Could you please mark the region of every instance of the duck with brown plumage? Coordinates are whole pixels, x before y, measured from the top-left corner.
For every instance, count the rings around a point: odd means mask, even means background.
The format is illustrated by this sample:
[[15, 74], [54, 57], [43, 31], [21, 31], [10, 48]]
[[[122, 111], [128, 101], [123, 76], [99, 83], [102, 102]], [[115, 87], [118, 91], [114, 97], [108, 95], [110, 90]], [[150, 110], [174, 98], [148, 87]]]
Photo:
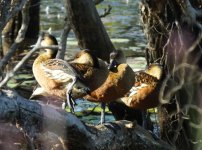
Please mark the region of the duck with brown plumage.
[[[36, 95], [42, 95], [47, 94], [56, 96], [64, 100], [65, 100], [65, 107], [63, 104], [64, 109], [68, 103], [68, 105], [73, 112], [74, 102], [75, 104], [74, 99], [79, 98], [85, 95], [86, 95], [89, 90], [89, 88], [83, 84], [80, 78], [80, 75], [76, 73], [76, 72], [66, 61], [59, 59], [55, 59], [56, 53], [57, 55], [57, 50], [48, 48], [46, 48], [44, 53], [39, 54], [39, 55], [35, 60], [33, 64], [33, 72], [34, 76], [38, 83], [41, 87], [39, 88], [33, 93], [32, 98]], [[49, 34], [44, 34], [41, 42], [41, 46], [45, 46], [57, 45], [57, 41], [54, 36], [53, 36]]]
[[[133, 108], [131, 109], [141, 110], [143, 114], [143, 126], [146, 127], [145, 119], [145, 110], [152, 108], [157, 107], [159, 103], [159, 95], [160, 89], [162, 82], [163, 69], [161, 65], [157, 63], [153, 63], [148, 66], [145, 70], [134, 72], [134, 76], [135, 80], [132, 87], [128, 93], [126, 94], [121, 98], [117, 99], [117, 102], [125, 104], [128, 107]], [[122, 51], [115, 51], [111, 53], [110, 58], [110, 63], [109, 68], [111, 71], [115, 70], [118, 65], [124, 63], [125, 61], [123, 58], [124, 56]], [[113, 106], [112, 107], [109, 109], [113, 109]], [[115, 106], [116, 105], [112, 104], [113, 105]]]
[[[76, 54], [76, 55], [73, 61], [69, 63], [76, 69], [80, 75], [81, 73], [84, 79], [84, 83], [91, 89], [91, 91], [88, 95], [83, 98], [89, 100], [87, 101], [102, 103], [103, 109], [104, 109], [103, 103], [105, 103], [113, 101], [119, 98], [124, 96], [132, 87], [134, 82], [134, 76], [132, 68], [131, 68], [126, 64], [121, 64], [117, 67], [116, 71], [112, 72], [108, 69], [108, 64], [107, 64], [103, 61], [95, 57], [91, 51], [89, 50], [83, 50]], [[103, 110], [101, 118], [101, 123], [105, 122], [104, 121], [104, 110]]]

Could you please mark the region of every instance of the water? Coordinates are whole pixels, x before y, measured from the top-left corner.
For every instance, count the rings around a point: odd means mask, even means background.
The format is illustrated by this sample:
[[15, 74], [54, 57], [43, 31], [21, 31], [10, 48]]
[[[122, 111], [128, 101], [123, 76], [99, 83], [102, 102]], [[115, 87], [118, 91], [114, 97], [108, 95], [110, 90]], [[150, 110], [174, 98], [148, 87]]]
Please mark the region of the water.
[[[134, 57], [137, 52], [142, 54], [146, 46], [146, 40], [143, 33], [140, 21], [139, 8], [139, 0], [106, 0], [96, 7], [100, 15], [104, 12], [104, 8], [107, 8], [108, 4], [112, 6], [111, 14], [102, 19], [103, 22], [108, 34], [109, 34], [110, 38], [117, 49], [123, 50], [128, 58], [127, 61], [130, 66], [135, 70], [144, 69], [145, 61], [144, 57]], [[63, 29], [64, 20], [65, 16], [65, 9], [62, 1], [54, 0], [41, 0], [40, 29], [43, 31], [49, 31], [59, 39]], [[67, 50], [68, 56], [72, 56], [79, 50], [75, 36], [73, 32], [70, 32], [67, 43]], [[90, 107], [93, 108], [98, 104], [92, 103], [88, 103], [90, 102], [80, 100], [76, 108], [77, 113], [82, 112], [86, 107], [86, 109]], [[101, 116], [97, 115], [82, 116], [81, 114], [82, 119], [87, 122], [97, 124]], [[115, 120], [110, 114], [106, 116], [106, 121]]]
[[[107, 31], [113, 43], [117, 49], [125, 50], [124, 51], [127, 56], [135, 55], [133, 52], [144, 52], [146, 45], [146, 40], [141, 27], [139, 11], [139, 0], [115, 0], [117, 1], [110, 0], [106, 0], [100, 4], [96, 6], [100, 15], [104, 12], [104, 8], [107, 8], [108, 4], [112, 6], [111, 14], [101, 19], [102, 20]], [[62, 32], [64, 22], [65, 14], [65, 9], [62, 1], [52, 0], [41, 0], [41, 26], [40, 26], [42, 31], [51, 31], [51, 33], [55, 35], [59, 38]], [[71, 32], [68, 39], [68, 54], [73, 55], [76, 49], [78, 50], [77, 42], [73, 33]]]

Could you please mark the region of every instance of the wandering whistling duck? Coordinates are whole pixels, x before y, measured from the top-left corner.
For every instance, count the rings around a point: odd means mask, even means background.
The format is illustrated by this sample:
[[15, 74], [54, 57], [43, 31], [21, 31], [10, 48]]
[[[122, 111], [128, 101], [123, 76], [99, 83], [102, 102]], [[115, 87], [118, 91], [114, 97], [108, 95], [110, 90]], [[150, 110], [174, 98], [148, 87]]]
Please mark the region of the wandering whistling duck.
[[[127, 105], [129, 107], [133, 108], [142, 109], [144, 110], [150, 108], [156, 107], [158, 104], [158, 95], [160, 88], [162, 75], [163, 73], [163, 69], [161, 65], [157, 63], [153, 63], [148, 66], [146, 70], [134, 72], [134, 76], [135, 80], [134, 85], [126, 95], [118, 100], [120, 101]], [[109, 69], [114, 70], [112, 69], [116, 68], [116, 65], [120, 64], [124, 61], [126, 61], [122, 58], [123, 56], [123, 52], [119, 51], [115, 51], [111, 53], [110, 58], [110, 65]]]
[[161, 65], [154, 63], [152, 65], [151, 63], [145, 71], [143, 71], [135, 72], [135, 81], [134, 85], [130, 91], [123, 97], [118, 100], [122, 102], [125, 104], [129, 107], [143, 110], [151, 108], [158, 106], [159, 102], [158, 98], [159, 96], [161, 81], [163, 70]]
[[[154, 64], [150, 64], [146, 70], [138, 71], [139, 72], [134, 72], [134, 76], [135, 80], [133, 87], [130, 90], [124, 97], [117, 99], [117, 102], [120, 102], [131, 108], [138, 110], [142, 110], [143, 124], [144, 127], [146, 127], [145, 114], [145, 110], [151, 108], [155, 107], [159, 104], [159, 100], [158, 99], [160, 90], [161, 80], [163, 72], [163, 69], [161, 65], [157, 63], [152, 63]], [[126, 61], [122, 58], [123, 56], [123, 52], [119, 51], [115, 51], [111, 53], [110, 58], [110, 62], [109, 69], [111, 70], [115, 69], [118, 64], [120, 64]]]
[[[75, 71], [66, 61], [59, 59], [54, 59], [56, 55], [57, 51], [58, 50], [50, 49], [45, 49], [46, 52], [43, 53], [38, 56], [35, 60], [33, 64], [33, 73], [35, 77], [35, 78], [41, 87], [36, 93], [39, 92], [43, 93], [43, 91], [51, 95], [54, 95], [65, 99], [66, 96], [67, 101], [65, 101], [65, 107], [63, 104], [63, 108], [65, 108], [67, 104], [70, 108], [72, 112], [73, 111], [74, 99], [81, 97], [87, 94], [88, 90], [89, 90], [85, 85], [81, 83], [80, 79], [78, 78], [79, 76]], [[45, 34], [42, 41], [41, 42], [41, 46], [46, 46], [57, 45], [57, 41], [54, 36], [53, 36], [49, 34]], [[72, 97], [73, 94], [76, 97]]]
[[[104, 102], [109, 102], [117, 99], [118, 98], [122, 97], [132, 88], [134, 81], [134, 74], [132, 69], [126, 64], [120, 64], [114, 72], [109, 71], [107, 66], [105, 62], [97, 58], [88, 50], [83, 50], [76, 54], [76, 55], [73, 61], [69, 63], [83, 76], [85, 85], [87, 85], [91, 90], [91, 92], [86, 96], [84, 98], [90, 101], [103, 103]], [[101, 123], [102, 123], [104, 119], [103, 112], [101, 118]]]

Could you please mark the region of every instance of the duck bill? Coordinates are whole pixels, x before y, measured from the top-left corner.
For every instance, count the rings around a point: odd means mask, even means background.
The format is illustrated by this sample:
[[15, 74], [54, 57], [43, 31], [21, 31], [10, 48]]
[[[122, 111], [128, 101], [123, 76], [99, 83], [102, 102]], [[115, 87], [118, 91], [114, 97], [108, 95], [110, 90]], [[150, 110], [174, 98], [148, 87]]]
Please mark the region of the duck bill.
[[109, 62], [108, 70], [112, 71], [113, 69], [117, 67], [117, 63], [114, 59], [110, 59], [110, 64]]

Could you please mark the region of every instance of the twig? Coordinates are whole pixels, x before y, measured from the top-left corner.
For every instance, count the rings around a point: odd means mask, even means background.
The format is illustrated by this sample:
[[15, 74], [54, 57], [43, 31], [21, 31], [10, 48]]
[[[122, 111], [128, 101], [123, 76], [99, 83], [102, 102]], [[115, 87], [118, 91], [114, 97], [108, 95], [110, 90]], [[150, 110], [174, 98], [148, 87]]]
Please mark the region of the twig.
[[61, 37], [61, 41], [60, 46], [61, 46], [61, 50], [58, 50], [56, 57], [56, 58], [60, 59], [64, 59], [65, 54], [66, 50], [66, 43], [68, 35], [71, 30], [71, 29], [68, 18], [66, 18], [64, 25], [64, 29]]
[[101, 18], [105, 17], [111, 13], [111, 9], [112, 9], [111, 5], [109, 5], [107, 6], [109, 7], [104, 9], [104, 12], [101, 16], [100, 14], [100, 18]]
[[181, 10], [183, 14], [182, 21], [184, 21], [188, 23], [190, 25], [196, 24], [200, 29], [202, 29], [202, 25], [201, 24], [198, 20], [198, 17], [199, 19], [202, 15], [202, 13], [200, 9], [198, 10], [193, 7], [189, 0], [177, 0], [178, 5], [181, 7]]
[[[1, 0], [1, 4], [0, 15], [1, 13], [0, 20], [0, 32], [1, 32], [9, 20], [13, 17], [21, 10], [22, 10], [23, 7], [27, 1], [28, 0], [20, 0], [22, 1], [17, 2], [19, 3], [13, 4], [15, 2], [11, 2], [11, 4], [7, 4], [10, 2], [8, 1], [4, 1], [2, 2]], [[9, 5], [11, 6], [8, 6]]]
[[16, 72], [20, 69], [31, 56], [34, 52], [38, 50], [44, 48], [42, 49], [48, 48], [53, 49], [57, 49], [59, 48], [58, 45], [53, 46], [52, 44], [52, 46], [48, 46], [46, 47], [40, 46], [41, 41], [43, 36], [43, 32], [39, 37], [35, 46], [29, 53], [26, 53], [28, 54], [24, 56], [20, 62], [18, 62], [18, 63], [11, 72], [7, 73], [7, 75], [6, 76], [0, 84], [0, 88], [2, 88], [2, 86], [3, 86], [8, 82], [10, 78], [14, 76]]
[[172, 24], [170, 32], [168, 33], [168, 37], [167, 41], [163, 47], [162, 52], [163, 50], [163, 52], [162, 56], [160, 60], [160, 64], [163, 65], [163, 61], [165, 64], [165, 60], [167, 53], [167, 49], [166, 49], [169, 43], [170, 43], [171, 33], [173, 32], [171, 32], [173, 29], [173, 24]]
[[84, 116], [88, 116], [92, 114], [94, 112], [95, 108], [99, 106], [99, 104], [98, 104], [94, 106], [92, 110], [85, 114], [82, 115]]
[[22, 24], [14, 43], [12, 45], [8, 52], [3, 58], [0, 63], [0, 70], [2, 70], [3, 66], [5, 66], [9, 61], [10, 60], [17, 49], [22, 41], [24, 40], [25, 36], [28, 26], [30, 18], [29, 17], [29, 9], [30, 1], [27, 1], [24, 6], [22, 10]]
[[67, 145], [66, 147], [65, 142], [63, 138], [62, 137], [58, 137], [58, 138], [61, 143], [63, 150], [68, 150]]

